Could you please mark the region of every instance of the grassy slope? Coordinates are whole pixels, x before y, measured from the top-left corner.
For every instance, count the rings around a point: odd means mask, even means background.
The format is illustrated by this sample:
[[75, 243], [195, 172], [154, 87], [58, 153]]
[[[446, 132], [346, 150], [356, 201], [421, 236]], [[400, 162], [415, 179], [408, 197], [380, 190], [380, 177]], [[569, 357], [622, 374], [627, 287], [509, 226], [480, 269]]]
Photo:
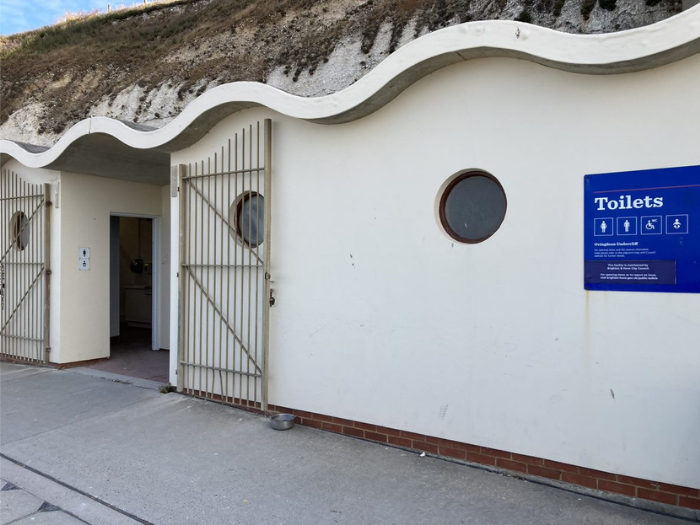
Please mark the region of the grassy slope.
[[[285, 66], [285, 72], [294, 78], [303, 70], [313, 72], [330, 54], [339, 40], [349, 36], [362, 36], [362, 52], [368, 53], [383, 22], [391, 22], [392, 32], [390, 51], [395, 47], [409, 20], [415, 19], [414, 31], [435, 30], [448, 25], [473, 19], [500, 18], [507, 0], [230, 0], [176, 0], [168, 4], [153, 4], [103, 15], [95, 15], [0, 40], [0, 58], [2, 62], [0, 124], [25, 104], [37, 101], [47, 105], [43, 128], [58, 134], [67, 125], [87, 116], [91, 106], [106, 95], [112, 99], [123, 89], [136, 84], [146, 88], [154, 88], [162, 84], [178, 86], [182, 94], [204, 79], [225, 82], [240, 80], [264, 81], [267, 73], [274, 67]], [[551, 25], [560, 15], [565, 0], [522, 0], [519, 19], [529, 21], [534, 17], [544, 25]], [[634, 0], [649, 5], [667, 1], [669, 12], [678, 11], [678, 0]], [[566, 0], [580, 3], [583, 14], [591, 2], [611, 2], [614, 10], [616, 0]]]

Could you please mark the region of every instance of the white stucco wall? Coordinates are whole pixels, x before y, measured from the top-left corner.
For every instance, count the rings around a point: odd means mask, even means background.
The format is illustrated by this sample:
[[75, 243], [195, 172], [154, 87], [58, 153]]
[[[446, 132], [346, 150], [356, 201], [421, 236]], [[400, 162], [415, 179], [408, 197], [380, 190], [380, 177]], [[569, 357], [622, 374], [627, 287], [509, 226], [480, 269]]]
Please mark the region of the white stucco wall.
[[[384, 108], [351, 124], [324, 126], [288, 118], [263, 109], [248, 110], [226, 119], [193, 147], [173, 155], [173, 164], [207, 158], [240, 126], [270, 116], [274, 121], [274, 174], [272, 276], [277, 302], [272, 311], [270, 403], [532, 455], [602, 470], [700, 488], [700, 419], [699, 295], [593, 292], [583, 290], [583, 178], [585, 174], [700, 164], [696, 125], [700, 120], [700, 56], [640, 73], [603, 76], [573, 74], [514, 59], [480, 59], [442, 69], [417, 83]], [[438, 189], [449, 176], [468, 167], [486, 170], [499, 179], [508, 196], [508, 212], [501, 230], [479, 246], [453, 243], [437, 226], [434, 209]], [[172, 274], [177, 271], [177, 233], [172, 231]], [[173, 310], [171, 337], [176, 340], [177, 316]], [[173, 200], [171, 219], [177, 224], [177, 205]], [[177, 298], [176, 279], [170, 289]]]
[[[109, 283], [110, 214], [125, 214], [148, 217], [160, 217], [162, 213], [162, 187], [68, 172], [61, 172], [61, 185], [62, 196], [61, 251], [61, 283], [60, 308], [62, 313], [59, 363], [64, 363], [108, 357], [110, 352]], [[78, 270], [78, 251], [80, 247], [89, 247], [91, 251], [90, 271]], [[161, 236], [161, 253], [169, 250], [168, 237]]]
[[[6, 169], [18, 174], [25, 181], [32, 184], [51, 184], [52, 188], [51, 197], [53, 204], [51, 209], [50, 228], [51, 243], [50, 266], [51, 270], [50, 285], [51, 290], [50, 305], [50, 345], [52, 349], [50, 355], [50, 362], [57, 362], [61, 328], [59, 304], [60, 304], [61, 284], [60, 280], [61, 268], [60, 250], [56, 249], [58, 245], [56, 241], [60, 234], [61, 226], [60, 189], [61, 174], [57, 171], [39, 168], [28, 168], [12, 158], [2, 166], [2, 170]], [[2, 225], [2, 227], [9, 227], [9, 225]]]

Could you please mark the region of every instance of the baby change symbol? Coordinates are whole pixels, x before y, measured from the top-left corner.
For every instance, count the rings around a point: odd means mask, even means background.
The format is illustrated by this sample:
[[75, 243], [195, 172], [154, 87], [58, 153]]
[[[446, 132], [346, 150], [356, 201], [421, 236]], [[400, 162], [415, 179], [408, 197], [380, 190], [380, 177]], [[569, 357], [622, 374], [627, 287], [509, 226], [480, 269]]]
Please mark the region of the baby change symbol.
[[666, 215], [666, 234], [689, 234], [689, 216], [686, 214], [680, 214], [678, 215]]
[[615, 220], [617, 221], [617, 235], [638, 235], [637, 226], [637, 217], [619, 217]]
[[613, 224], [613, 219], [609, 217], [607, 218], [598, 218], [594, 219], [594, 236], [612, 236], [614, 232]]

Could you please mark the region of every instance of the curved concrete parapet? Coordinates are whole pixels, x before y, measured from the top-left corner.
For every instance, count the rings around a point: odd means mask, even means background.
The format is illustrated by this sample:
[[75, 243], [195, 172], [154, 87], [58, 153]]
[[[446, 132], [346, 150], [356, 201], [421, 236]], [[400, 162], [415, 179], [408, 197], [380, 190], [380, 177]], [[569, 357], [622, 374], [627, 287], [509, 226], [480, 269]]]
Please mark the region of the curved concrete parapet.
[[402, 47], [356, 83], [338, 93], [316, 98], [298, 97], [261, 83], [239, 82], [219, 86], [208, 91], [193, 102], [172, 122], [158, 130], [105, 117], [93, 117], [79, 122], [69, 129], [54, 146], [44, 151], [28, 145], [6, 140], [0, 141], [1, 162], [13, 157], [26, 166], [66, 169], [72, 164], [63, 157], [73, 158], [77, 155], [96, 155], [114, 150], [116, 158], [129, 150], [151, 150], [150, 162], [162, 163], [168, 153], [184, 148], [196, 142], [221, 120], [231, 114], [249, 107], [264, 106], [288, 116], [323, 124], [336, 124], [358, 119], [379, 109], [416, 81], [441, 68], [461, 61], [485, 57], [505, 57], [529, 60], [553, 68], [583, 74], [617, 74], [643, 70], [668, 64], [700, 52], [700, 5], [667, 20], [648, 26], [618, 33], [597, 35], [575, 35], [512, 21], [494, 21], [472, 22], [443, 29], [420, 38]]

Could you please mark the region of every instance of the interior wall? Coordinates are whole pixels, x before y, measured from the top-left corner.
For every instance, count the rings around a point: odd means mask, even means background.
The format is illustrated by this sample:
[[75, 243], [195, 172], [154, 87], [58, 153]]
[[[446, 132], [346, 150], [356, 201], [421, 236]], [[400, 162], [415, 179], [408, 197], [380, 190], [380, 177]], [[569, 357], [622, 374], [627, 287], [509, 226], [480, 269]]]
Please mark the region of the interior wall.
[[[119, 217], [120, 225], [120, 253], [119, 257], [120, 279], [120, 321], [124, 322], [125, 308], [125, 288], [130, 287], [152, 287], [152, 268], [153, 260], [152, 237], [153, 221], [149, 219], [132, 217]], [[142, 273], [132, 272], [131, 267], [131, 261], [141, 258], [147, 266]]]
[[[198, 161], [218, 150], [241, 127], [266, 117], [273, 117], [272, 279], [277, 304], [272, 308], [270, 362], [270, 403], [549, 459], [605, 471], [700, 488], [700, 450], [694, 445], [700, 432], [700, 326], [694, 317], [700, 309], [700, 296], [693, 294], [586, 292], [583, 287], [583, 177], [587, 174], [700, 164], [697, 136], [700, 55], [663, 67], [638, 73], [601, 76], [572, 74], [515, 59], [480, 59], [445, 68], [421, 80], [384, 108], [359, 121], [329, 127], [291, 119], [263, 109], [251, 109], [227, 118], [193, 147], [173, 155], [173, 164]], [[488, 171], [502, 183], [509, 201], [505, 222], [493, 237], [478, 245], [457, 244], [443, 233], [434, 212], [439, 189], [452, 174], [471, 167]], [[178, 254], [173, 234], [173, 275]], [[177, 206], [173, 200], [172, 221], [177, 224]]]
[[[62, 324], [60, 362], [64, 363], [108, 357], [110, 349], [109, 285], [110, 281], [110, 214], [126, 214], [157, 217], [162, 214], [161, 187], [151, 185], [68, 172], [62, 172], [62, 187], [61, 260], [63, 271], [61, 277], [62, 290], [60, 308], [63, 313]], [[91, 249], [90, 271], [78, 270], [78, 249], [86, 246]]]
[[110, 337], [116, 337], [120, 335], [120, 316], [121, 312], [120, 305], [120, 226], [120, 217], [111, 216], [110, 219]]

